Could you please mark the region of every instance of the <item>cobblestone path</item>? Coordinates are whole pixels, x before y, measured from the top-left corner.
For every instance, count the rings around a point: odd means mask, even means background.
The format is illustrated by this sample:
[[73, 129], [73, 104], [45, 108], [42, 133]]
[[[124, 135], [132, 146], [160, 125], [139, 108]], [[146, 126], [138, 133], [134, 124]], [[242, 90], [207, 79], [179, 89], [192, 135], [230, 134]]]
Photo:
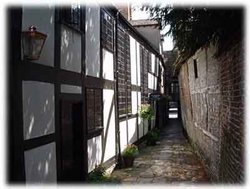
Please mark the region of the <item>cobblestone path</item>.
[[152, 183], [159, 184], [184, 184], [203, 183], [205, 184], [209, 182], [209, 179], [205, 172], [204, 168], [196, 155], [193, 151], [187, 139], [183, 136], [181, 124], [177, 119], [169, 120], [168, 124], [161, 132], [161, 138], [156, 146], [146, 146], [144, 143], [140, 148], [140, 155], [135, 159], [134, 166], [130, 168], [116, 169], [111, 175], [120, 178], [123, 184], [148, 184]]

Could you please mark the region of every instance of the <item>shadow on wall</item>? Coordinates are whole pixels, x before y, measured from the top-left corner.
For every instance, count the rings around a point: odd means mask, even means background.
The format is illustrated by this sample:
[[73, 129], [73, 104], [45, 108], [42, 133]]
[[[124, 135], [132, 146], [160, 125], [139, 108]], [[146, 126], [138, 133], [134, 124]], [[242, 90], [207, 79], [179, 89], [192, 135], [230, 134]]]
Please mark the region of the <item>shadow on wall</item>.
[[[130, 140], [129, 138], [128, 144], [131, 144], [138, 140], [137, 135], [137, 123], [136, 118], [134, 118], [135, 122], [133, 123], [131, 123], [131, 127], [129, 123], [128, 125], [128, 130], [130, 126], [132, 129], [132, 127], [135, 128], [133, 131], [132, 137], [130, 134]], [[130, 121], [132, 122], [132, 120], [127, 120]], [[131, 129], [130, 130], [131, 132]]]
[[56, 180], [56, 160], [55, 155], [56, 157], [55, 150], [55, 143], [52, 143], [45, 145], [25, 152], [25, 165], [26, 179], [28, 183], [40, 183], [45, 181], [48, 182], [55, 182]]
[[103, 71], [103, 78], [105, 79], [112, 80], [113, 82], [114, 78], [113, 65], [114, 64], [113, 59], [113, 53], [110, 52], [104, 49], [102, 49], [102, 56], [103, 66], [104, 64], [103, 68], [102, 73]]
[[90, 75], [92, 76], [99, 77], [100, 73], [100, 27], [99, 12], [99, 8], [95, 7], [87, 7], [86, 14], [86, 75]]
[[[107, 101], [104, 100], [103, 102], [105, 106], [109, 106], [111, 106], [110, 107], [107, 113], [107, 122], [105, 126], [104, 127], [104, 132], [100, 135], [94, 138], [89, 140], [88, 145], [88, 155], [89, 153], [88, 159], [89, 171], [93, 169], [97, 165], [104, 162], [105, 160], [105, 153], [111, 153], [113, 152], [106, 151], [107, 147], [107, 143], [108, 137], [111, 131], [109, 130], [111, 129], [110, 126], [112, 126], [111, 122], [112, 114], [114, 111], [114, 93], [113, 93], [111, 98], [107, 100], [108, 103], [110, 103], [106, 105], [105, 102]], [[114, 147], [115, 149], [115, 144]]]
[[[106, 126], [103, 127], [106, 128], [105, 133], [103, 131], [102, 136], [102, 141], [103, 149], [102, 153], [101, 162], [102, 163], [104, 162], [104, 158], [106, 150], [107, 138], [108, 138], [109, 128], [111, 124], [110, 125], [112, 113], [114, 110], [114, 96], [113, 94], [110, 108], [108, 115], [107, 123]], [[104, 99], [104, 103], [105, 105], [105, 101]], [[107, 153], [109, 153], [108, 151]]]
[[67, 26], [62, 26], [61, 31], [62, 34], [61, 39], [61, 68], [72, 71], [79, 72], [80, 74], [81, 70], [81, 35], [66, 27]]
[[102, 148], [101, 140], [101, 136], [98, 136], [88, 140], [88, 170], [89, 172], [95, 168], [95, 166], [100, 164], [101, 162], [101, 155], [102, 151], [101, 146]]
[[23, 111], [24, 139], [29, 139], [49, 134], [54, 132], [54, 87], [52, 84], [40, 82], [32, 81], [24, 81], [23, 84]]
[[143, 121], [140, 117], [138, 124], [139, 130], [139, 138], [143, 137], [144, 133], [144, 126]]

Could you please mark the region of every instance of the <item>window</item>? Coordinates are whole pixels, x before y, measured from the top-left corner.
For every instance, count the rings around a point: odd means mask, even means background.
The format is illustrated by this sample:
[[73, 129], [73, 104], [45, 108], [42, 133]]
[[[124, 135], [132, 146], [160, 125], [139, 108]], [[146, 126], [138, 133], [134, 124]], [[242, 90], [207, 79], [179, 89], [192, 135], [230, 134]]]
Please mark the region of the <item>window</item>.
[[63, 23], [71, 27], [72, 27], [77, 30], [83, 30], [83, 28], [81, 22], [81, 8], [79, 4], [74, 4], [69, 7], [63, 7], [61, 10], [61, 19]]
[[112, 52], [113, 52], [113, 48], [114, 32], [114, 18], [113, 18], [107, 13], [103, 10], [101, 12], [101, 21], [102, 35], [101, 33], [102, 47], [103, 47]]
[[149, 60], [147, 54], [147, 50], [145, 49], [141, 46], [140, 47], [140, 62], [141, 78], [141, 103], [143, 104], [148, 103], [148, 92], [149, 94], [148, 87], [148, 64]]
[[92, 89], [88, 88], [87, 87], [86, 92], [87, 118], [87, 125], [88, 131], [92, 131], [98, 129], [103, 128], [102, 112], [103, 112], [102, 94], [102, 90], [100, 89]]
[[124, 30], [121, 25], [120, 26], [119, 24], [117, 33], [118, 37], [117, 49], [118, 53], [117, 63], [118, 75], [118, 108], [119, 116], [122, 116], [127, 114], [132, 113], [131, 102], [131, 85], [130, 56], [130, 40], [129, 36]]
[[194, 70], [195, 78], [198, 78], [198, 73], [197, 64], [197, 60], [195, 58], [193, 61], [194, 66]]

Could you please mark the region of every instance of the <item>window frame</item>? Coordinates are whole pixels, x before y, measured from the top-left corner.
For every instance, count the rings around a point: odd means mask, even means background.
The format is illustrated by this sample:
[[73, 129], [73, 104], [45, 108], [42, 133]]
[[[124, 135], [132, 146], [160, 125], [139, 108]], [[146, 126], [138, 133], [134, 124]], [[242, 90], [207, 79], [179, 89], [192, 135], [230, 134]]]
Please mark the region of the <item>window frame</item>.
[[[96, 136], [101, 135], [102, 132], [104, 128], [103, 121], [103, 100], [102, 89], [98, 88], [85, 87], [85, 92], [86, 96], [85, 95], [86, 102], [86, 119], [87, 135], [88, 139], [92, 138]], [[89, 95], [94, 98], [94, 103], [92, 107], [94, 107], [93, 114], [89, 117], [90, 109], [88, 105], [89, 102], [90, 104], [90, 100], [88, 94], [89, 93], [88, 90], [91, 90], [93, 94], [94, 95]], [[99, 99], [96, 99], [96, 91], [99, 91], [100, 99], [100, 107], [101, 107], [99, 111], [96, 111], [96, 101]], [[93, 125], [90, 130], [90, 125], [89, 119], [93, 122], [94, 125]], [[102, 124], [100, 126], [96, 125], [97, 119], [101, 119], [98, 121]], [[100, 115], [96, 115], [99, 113], [100, 113]], [[99, 116], [99, 118], [95, 118], [98, 116]]]
[[[100, 34], [101, 36], [100, 41], [101, 39], [101, 44], [102, 48], [103, 48], [108, 51], [114, 53], [114, 49], [115, 45], [114, 46], [115, 34], [115, 30], [114, 28], [115, 24], [115, 20], [113, 16], [103, 9], [100, 9], [100, 19], [101, 25], [100, 23], [101, 34]], [[110, 23], [109, 20], [105, 19], [105, 16], [110, 17], [108, 18], [112, 21]], [[108, 34], [110, 33], [105, 31], [110, 31], [111, 33], [112, 34]], [[106, 21], [109, 24], [105, 25]], [[109, 42], [109, 39], [111, 39], [111, 42]], [[108, 43], [112, 44], [111, 45], [111, 48], [110, 45]], [[109, 36], [110, 35], [112, 36]], [[109, 37], [106, 37], [107, 36]]]
[[[141, 104], [145, 104], [149, 103], [149, 97], [150, 89], [148, 87], [148, 73], [150, 73], [148, 69], [148, 65], [150, 60], [147, 55], [148, 53], [148, 51], [144, 46], [140, 45], [140, 69], [141, 87]], [[151, 73], [153, 76], [155, 75]]]
[[[60, 22], [70, 28], [81, 33], [82, 33], [86, 32], [84, 30], [85, 26], [84, 25], [85, 23], [83, 19], [82, 20], [84, 13], [85, 10], [83, 6], [79, 4], [72, 4], [68, 6], [64, 6], [60, 8]], [[78, 12], [74, 11], [73, 8], [74, 6], [78, 7]], [[75, 16], [76, 15], [78, 16]]]
[[[118, 39], [117, 47], [117, 51], [118, 55], [117, 60], [117, 67], [118, 75], [117, 73], [118, 90], [118, 115], [120, 120], [124, 118], [125, 117], [132, 115], [132, 95], [131, 72], [130, 51], [130, 39], [129, 35], [125, 30], [124, 25], [120, 22], [118, 22], [117, 31], [117, 41]], [[119, 90], [122, 84], [120, 84], [120, 80], [124, 80], [124, 90], [121, 92], [125, 93], [123, 97], [125, 98], [121, 98], [120, 91], [122, 90]], [[125, 99], [122, 103], [123, 104], [125, 104], [124, 113], [120, 112], [124, 109], [122, 108], [121, 108], [121, 99]], [[119, 43], [120, 38], [123, 42], [124, 43]], [[121, 68], [119, 67], [124, 67], [123, 71]], [[122, 78], [121, 75], [125, 75]], [[122, 73], [121, 74], [121, 70], [124, 72]]]

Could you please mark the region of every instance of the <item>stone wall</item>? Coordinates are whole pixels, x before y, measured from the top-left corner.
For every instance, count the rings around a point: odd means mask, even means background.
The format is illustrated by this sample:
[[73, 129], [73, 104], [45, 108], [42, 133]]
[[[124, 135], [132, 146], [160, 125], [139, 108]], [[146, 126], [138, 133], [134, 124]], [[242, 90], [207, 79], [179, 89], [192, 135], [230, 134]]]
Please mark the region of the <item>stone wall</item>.
[[[242, 50], [240, 44], [236, 44], [225, 53], [220, 55], [219, 58], [214, 58], [215, 47], [211, 45], [211, 47], [200, 50], [184, 64], [182, 66], [179, 72], [180, 98], [181, 102], [183, 123], [186, 130], [193, 145], [205, 163], [212, 180], [220, 182], [241, 182], [243, 179], [243, 118], [244, 107], [243, 100], [243, 59]], [[195, 76], [195, 65], [194, 61], [197, 61], [197, 76]]]

